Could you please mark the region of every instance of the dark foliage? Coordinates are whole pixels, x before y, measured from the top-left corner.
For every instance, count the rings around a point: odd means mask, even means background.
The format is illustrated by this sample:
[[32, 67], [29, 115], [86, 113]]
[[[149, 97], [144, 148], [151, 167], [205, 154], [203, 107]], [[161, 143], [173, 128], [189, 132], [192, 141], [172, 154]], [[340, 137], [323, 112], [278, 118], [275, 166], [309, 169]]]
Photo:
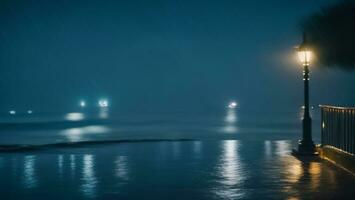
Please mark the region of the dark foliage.
[[323, 66], [328, 67], [335, 67], [346, 70], [355, 70], [355, 0], [349, 0], [345, 1], [342, 1], [334, 5], [324, 8], [320, 11], [306, 18], [302, 24], [303, 31], [306, 32], [311, 44], [315, 49], [319, 63]]

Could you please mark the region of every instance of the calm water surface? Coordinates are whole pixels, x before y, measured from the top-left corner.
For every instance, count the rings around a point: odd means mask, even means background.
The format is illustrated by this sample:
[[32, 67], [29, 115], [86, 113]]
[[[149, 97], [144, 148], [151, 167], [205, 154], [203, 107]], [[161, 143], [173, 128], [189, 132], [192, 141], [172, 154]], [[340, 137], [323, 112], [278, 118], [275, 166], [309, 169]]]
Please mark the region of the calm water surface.
[[[113, 114], [108, 112], [90, 113], [82, 113], [76, 112], [59, 115], [45, 115], [39, 114], [11, 116], [0, 117], [0, 139], [0, 144], [41, 144], [107, 140], [144, 139], [231, 139], [239, 140], [242, 139], [252, 140], [256, 139], [271, 140], [291, 140], [296, 141], [299, 139], [301, 128], [301, 112], [267, 113], [251, 113], [247, 112], [241, 113], [237, 110], [231, 109], [227, 109], [221, 112], [197, 114], [185, 113], [145, 114], [143, 115], [139, 114], [125, 115], [117, 113]], [[315, 141], [319, 141], [319, 116], [314, 115], [314, 135]], [[3, 126], [1, 122], [6, 122]]]
[[[136, 142], [111, 144], [81, 145], [63, 148], [53, 147], [32, 151], [0, 153], [0, 189], [1, 199], [351, 199], [355, 194], [354, 189], [355, 179], [346, 172], [324, 161], [318, 160], [299, 160], [289, 154], [299, 136], [300, 126], [297, 114], [263, 115], [239, 115], [233, 110], [227, 110], [223, 115], [183, 116], [179, 115], [139, 117], [125, 117], [112, 119], [109, 123], [88, 124], [75, 127], [65, 127], [42, 124], [31, 128], [8, 128], [0, 131], [1, 144], [43, 144], [63, 142], [132, 139], [193, 139], [189, 141], [176, 141]], [[315, 129], [316, 142], [319, 137]]]
[[291, 142], [286, 140], [272, 141], [268, 140], [264, 141], [222, 140], [218, 141], [150, 142], [89, 146], [85, 147], [43, 150], [35, 152], [0, 154], [0, 190], [2, 199], [103, 199], [170, 199], [305, 199], [311, 198], [334, 199], [350, 198], [355, 194], [353, 187], [355, 183], [355, 179], [345, 172], [327, 163], [315, 160], [301, 161], [290, 155]]

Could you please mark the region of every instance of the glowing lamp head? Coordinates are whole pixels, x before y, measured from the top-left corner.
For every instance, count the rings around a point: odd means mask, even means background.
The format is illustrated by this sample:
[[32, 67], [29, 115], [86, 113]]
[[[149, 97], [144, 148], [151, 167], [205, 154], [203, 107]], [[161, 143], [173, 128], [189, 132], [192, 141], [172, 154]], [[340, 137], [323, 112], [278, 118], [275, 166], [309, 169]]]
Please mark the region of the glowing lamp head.
[[303, 37], [303, 41], [299, 47], [297, 49], [298, 56], [299, 60], [302, 64], [304, 66], [308, 66], [310, 63], [313, 56], [312, 54], [313, 54], [309, 45], [307, 41], [306, 35], [304, 32]]
[[298, 50], [298, 57], [300, 62], [304, 65], [309, 65], [311, 61], [312, 57], [312, 52], [309, 50]]

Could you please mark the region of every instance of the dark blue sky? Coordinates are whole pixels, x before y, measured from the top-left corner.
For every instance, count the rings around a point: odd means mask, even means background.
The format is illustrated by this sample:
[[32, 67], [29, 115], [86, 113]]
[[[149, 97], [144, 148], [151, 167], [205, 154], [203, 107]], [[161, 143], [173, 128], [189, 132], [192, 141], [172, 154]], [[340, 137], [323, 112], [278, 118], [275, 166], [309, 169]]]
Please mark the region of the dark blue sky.
[[[102, 97], [108, 98], [115, 109], [123, 111], [168, 111], [181, 110], [200, 111], [217, 109], [233, 99], [237, 100], [244, 110], [294, 110], [301, 106], [303, 94], [302, 71], [294, 56], [293, 47], [301, 41], [299, 22], [304, 17], [335, 0], [291, 1], [233, 1], [151, 0], [108, 1], [96, 0], [79, 1], [69, 0], [22, 0], [0, 0], [0, 111], [6, 113], [9, 109], [24, 110], [29, 108], [40, 111], [73, 109], [81, 97], [93, 102]], [[319, 66], [311, 66], [311, 105], [323, 104], [352, 105], [355, 101], [355, 93], [353, 85], [355, 81], [355, 73], [321, 69]]]

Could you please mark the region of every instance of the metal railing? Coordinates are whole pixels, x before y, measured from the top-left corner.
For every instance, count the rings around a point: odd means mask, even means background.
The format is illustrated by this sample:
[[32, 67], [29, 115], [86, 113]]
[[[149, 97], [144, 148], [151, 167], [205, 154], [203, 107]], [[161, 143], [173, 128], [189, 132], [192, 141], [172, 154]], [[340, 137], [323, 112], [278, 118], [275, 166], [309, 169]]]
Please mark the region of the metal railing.
[[353, 155], [355, 154], [355, 108], [330, 106], [320, 105], [321, 109], [321, 142], [322, 146], [328, 145], [336, 148], [346, 152]]

